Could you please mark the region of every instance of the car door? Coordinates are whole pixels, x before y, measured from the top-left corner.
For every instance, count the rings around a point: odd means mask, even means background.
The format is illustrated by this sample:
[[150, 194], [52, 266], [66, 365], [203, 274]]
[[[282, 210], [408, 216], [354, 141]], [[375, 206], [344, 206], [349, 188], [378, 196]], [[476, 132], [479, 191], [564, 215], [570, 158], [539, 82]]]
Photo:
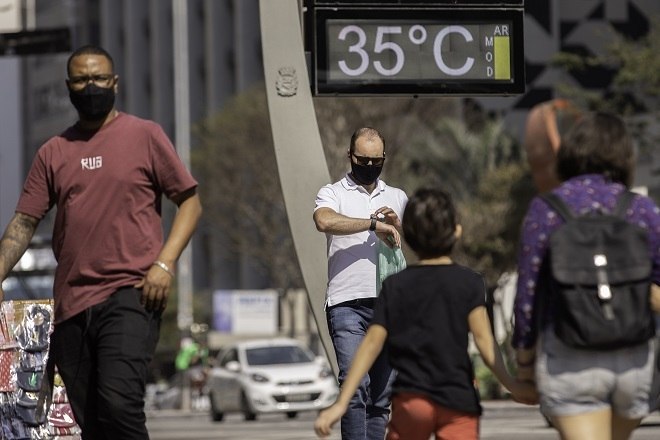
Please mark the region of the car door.
[[220, 359], [218, 365], [214, 372], [214, 381], [213, 390], [223, 412], [230, 411], [239, 411], [241, 407], [241, 388], [238, 379], [240, 372], [235, 370], [238, 363], [238, 353], [236, 348], [230, 348]]

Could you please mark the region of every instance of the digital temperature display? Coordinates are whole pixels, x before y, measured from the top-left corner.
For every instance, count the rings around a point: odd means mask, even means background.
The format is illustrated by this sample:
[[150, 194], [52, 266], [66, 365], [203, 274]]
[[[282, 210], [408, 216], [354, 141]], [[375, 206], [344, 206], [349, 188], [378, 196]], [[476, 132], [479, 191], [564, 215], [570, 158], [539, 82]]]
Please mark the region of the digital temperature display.
[[349, 9], [316, 9], [315, 94], [448, 94], [515, 94], [524, 92], [524, 79], [522, 11], [498, 9], [489, 10], [425, 9]]

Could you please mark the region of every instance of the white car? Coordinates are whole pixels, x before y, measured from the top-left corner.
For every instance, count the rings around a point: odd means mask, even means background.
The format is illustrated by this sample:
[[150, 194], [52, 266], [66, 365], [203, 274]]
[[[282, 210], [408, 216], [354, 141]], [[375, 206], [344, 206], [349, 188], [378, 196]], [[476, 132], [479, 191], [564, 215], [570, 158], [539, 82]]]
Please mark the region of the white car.
[[337, 382], [325, 358], [316, 356], [301, 343], [293, 339], [283, 338], [274, 338], [239, 342], [226, 348], [219, 353], [207, 379], [211, 418], [215, 421], [222, 421], [225, 413], [232, 412], [242, 412], [246, 420], [255, 420], [259, 413], [286, 413], [287, 417], [294, 418], [299, 411], [318, 410], [328, 407], [335, 401], [338, 394]]

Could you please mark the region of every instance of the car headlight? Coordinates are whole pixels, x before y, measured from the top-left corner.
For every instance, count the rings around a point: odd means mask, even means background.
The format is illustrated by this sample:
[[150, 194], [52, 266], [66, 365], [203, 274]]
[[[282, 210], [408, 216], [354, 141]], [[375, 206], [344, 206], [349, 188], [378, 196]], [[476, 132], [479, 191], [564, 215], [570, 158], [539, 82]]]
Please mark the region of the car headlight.
[[320, 378], [326, 378], [332, 375], [332, 371], [327, 367], [323, 367], [320, 372], [319, 375]]
[[250, 377], [254, 382], [263, 383], [268, 382], [269, 380], [266, 376], [256, 373], [254, 373], [250, 375]]

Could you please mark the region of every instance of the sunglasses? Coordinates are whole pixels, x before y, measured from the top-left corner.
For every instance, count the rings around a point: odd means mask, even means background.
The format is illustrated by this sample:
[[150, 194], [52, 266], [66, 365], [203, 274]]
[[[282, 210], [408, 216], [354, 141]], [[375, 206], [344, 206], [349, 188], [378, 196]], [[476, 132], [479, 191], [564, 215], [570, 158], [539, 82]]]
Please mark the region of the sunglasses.
[[384, 163], [385, 159], [384, 155], [383, 157], [373, 157], [361, 156], [354, 154], [356, 153], [351, 153], [352, 156], [356, 159], [357, 163], [363, 166], [369, 166], [370, 164], [374, 166], [382, 166]]
[[67, 79], [71, 87], [72, 88], [78, 90], [85, 88], [90, 81], [94, 83], [98, 87], [106, 88], [110, 87], [115, 79], [115, 74], [98, 74], [94, 75], [90, 75], [72, 76]]

